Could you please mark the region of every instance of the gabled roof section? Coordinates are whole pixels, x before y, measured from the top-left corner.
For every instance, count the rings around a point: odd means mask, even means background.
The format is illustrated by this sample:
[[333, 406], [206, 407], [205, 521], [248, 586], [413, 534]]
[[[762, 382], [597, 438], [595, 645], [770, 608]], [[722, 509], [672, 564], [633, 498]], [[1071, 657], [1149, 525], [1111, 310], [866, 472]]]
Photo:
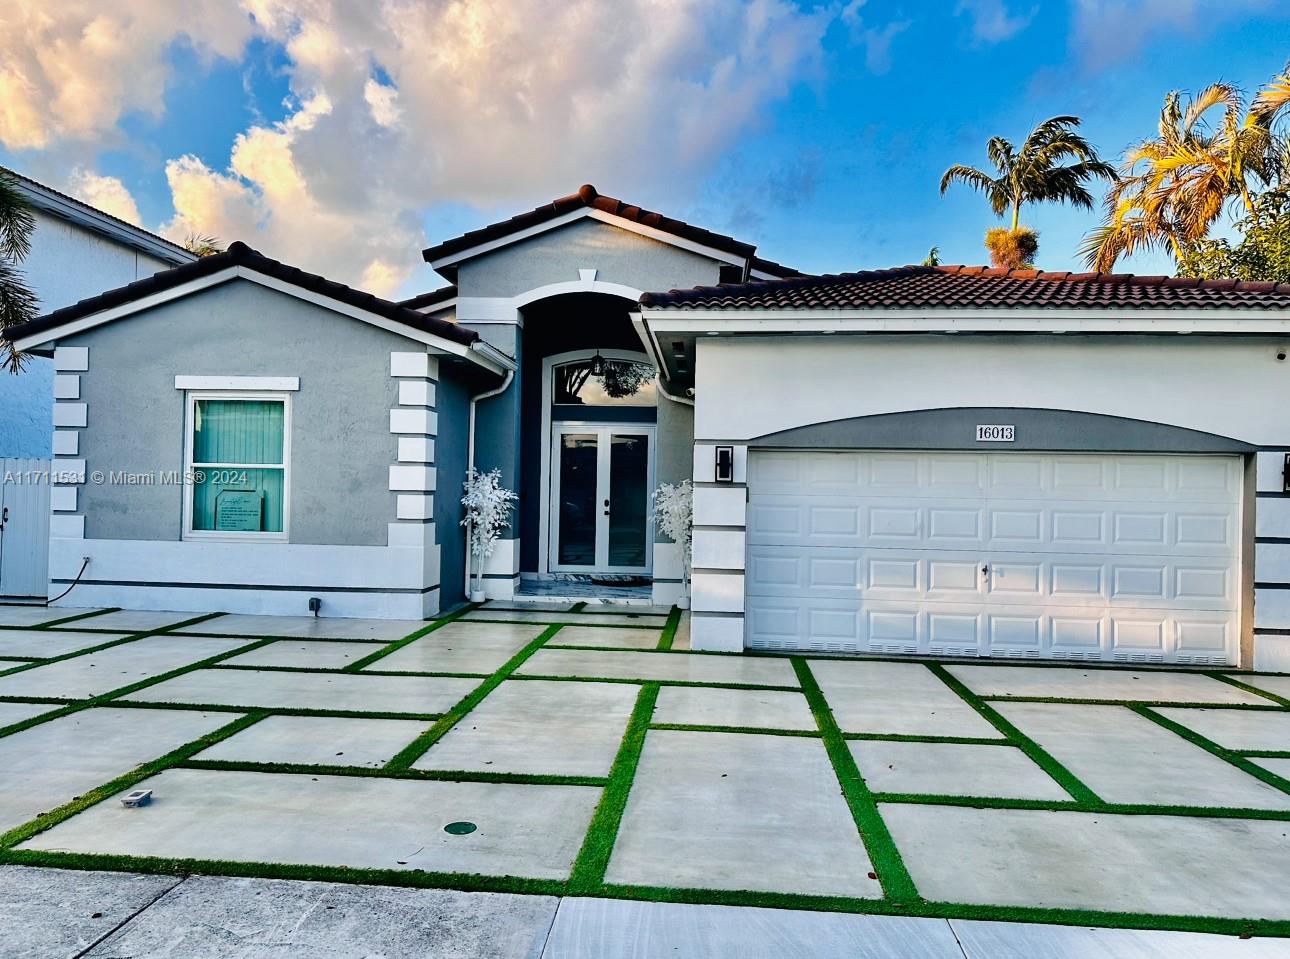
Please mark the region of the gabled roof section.
[[74, 223], [86, 229], [172, 265], [178, 265], [198, 259], [195, 254], [175, 243], [136, 225], [111, 215], [71, 196], [7, 168], [0, 168], [9, 174], [32, 207], [48, 214]]
[[1049, 272], [1034, 270], [1000, 270], [977, 266], [910, 266], [890, 269], [762, 281], [643, 294], [641, 305], [650, 309], [767, 311], [949, 309], [1165, 309], [1169, 308], [1243, 310], [1290, 309], [1290, 283], [1211, 280], [1125, 274]]
[[467, 347], [479, 340], [479, 334], [449, 322], [424, 315], [412, 309], [287, 265], [263, 255], [240, 241], [232, 243], [225, 252], [202, 258], [70, 305], [8, 330], [8, 336], [23, 349], [30, 348], [32, 337], [41, 337], [40, 343], [56, 338], [58, 330], [79, 320], [208, 278], [218, 279], [218, 274], [228, 271], [232, 280], [237, 269], [246, 270], [394, 322], [403, 326]]
[[435, 270], [450, 280], [455, 280], [455, 263], [501, 245], [508, 239], [513, 243], [544, 228], [552, 228], [581, 215], [591, 215], [648, 234], [661, 234], [727, 257], [743, 266], [755, 256], [755, 246], [600, 194], [593, 185], [585, 184], [576, 193], [556, 199], [533, 210], [467, 233], [424, 250], [423, 257]]

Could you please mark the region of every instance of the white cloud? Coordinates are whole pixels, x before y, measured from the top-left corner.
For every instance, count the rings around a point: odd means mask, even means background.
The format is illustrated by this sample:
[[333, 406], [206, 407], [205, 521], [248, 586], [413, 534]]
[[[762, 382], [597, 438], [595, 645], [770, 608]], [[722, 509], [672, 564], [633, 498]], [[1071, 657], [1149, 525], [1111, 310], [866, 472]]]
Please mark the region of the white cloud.
[[1072, 44], [1088, 69], [1100, 69], [1131, 58], [1153, 37], [1172, 34], [1190, 34], [1213, 29], [1216, 23], [1256, 11], [1281, 9], [1270, 0], [1223, 0], [1219, 2], [1200, 0], [1074, 0]]
[[168, 55], [170, 46], [182, 37], [204, 57], [237, 57], [253, 28], [246, 13], [224, 0], [66, 0], [6, 0], [0, 7], [0, 143], [14, 149], [42, 149], [62, 141], [86, 141], [100, 138], [112, 131], [123, 114], [138, 111], [160, 116], [164, 106], [164, 91], [169, 78]]
[[598, 0], [566, 2], [480, 0], [436, 5], [391, 1], [369, 10], [341, 1], [254, 0], [255, 21], [290, 57], [291, 88], [300, 105], [282, 125], [254, 126], [238, 137], [228, 171], [201, 170], [191, 161], [171, 165], [177, 215], [172, 234], [193, 225], [233, 240], [252, 222], [264, 251], [380, 293], [393, 292], [420, 264], [420, 211], [445, 199], [490, 208], [560, 195], [589, 180], [605, 188], [666, 189], [680, 179], [701, 173], [716, 155], [818, 62], [827, 14], [805, 14], [785, 0], [624, 0], [608, 18]]
[[956, 15], [966, 14], [970, 19], [973, 38], [979, 43], [994, 44], [1008, 40], [1026, 28], [1039, 12], [1039, 7], [1035, 6], [1025, 13], [1012, 13], [1004, 0], [960, 0], [955, 10]]
[[841, 10], [839, 19], [850, 28], [852, 40], [864, 49], [866, 69], [875, 74], [883, 74], [889, 71], [892, 65], [891, 50], [894, 38], [912, 26], [912, 20], [891, 21], [881, 27], [869, 26], [861, 12], [868, 0], [851, 0]]
[[92, 171], [79, 168], [73, 171], [68, 183], [68, 192], [73, 196], [104, 212], [135, 225], [143, 225], [136, 202], [123, 181], [116, 177], [98, 175]]
[[[389, 294], [420, 264], [421, 212], [441, 201], [465, 202], [490, 209], [561, 195], [588, 181], [632, 196], [657, 191], [677, 196], [680, 184], [697, 181], [742, 131], [763, 122], [767, 106], [820, 68], [822, 38], [836, 9], [804, 11], [791, 0], [618, 0], [610, 8], [599, 0], [391, 0], [357, 5], [349, 0], [241, 0], [248, 17], [222, 0], [192, 0], [203, 27], [182, 27], [167, 0], [72, 0], [52, 16], [59, 29], [39, 27], [36, 12], [24, 12], [22, 70], [0, 74], [0, 96], [31, 81], [37, 90], [0, 103], [0, 139], [10, 146], [41, 146], [75, 137], [103, 140], [124, 112], [163, 109], [168, 44], [188, 29], [213, 54], [237, 57], [246, 38], [243, 25], [285, 50], [292, 96], [287, 117], [279, 123], [254, 122], [235, 139], [225, 169], [190, 156], [173, 157], [165, 166], [176, 215], [164, 228], [171, 237], [196, 231], [249, 242], [272, 256]], [[97, 57], [93, 72], [117, 80], [100, 107], [39, 65], [77, 43], [104, 7], [130, 9], [113, 30], [135, 32]], [[60, 93], [80, 107], [43, 117], [40, 100]], [[874, 61], [881, 61], [891, 36], [875, 36]], [[12, 44], [0, 34], [0, 54]]]

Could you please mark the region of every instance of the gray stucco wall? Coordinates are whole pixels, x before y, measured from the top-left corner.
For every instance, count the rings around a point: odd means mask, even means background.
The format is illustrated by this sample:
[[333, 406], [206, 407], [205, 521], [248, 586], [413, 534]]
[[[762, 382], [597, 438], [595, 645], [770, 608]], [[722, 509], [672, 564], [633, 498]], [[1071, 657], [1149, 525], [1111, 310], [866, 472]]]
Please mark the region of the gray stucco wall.
[[[303, 544], [386, 545], [388, 524], [395, 517], [395, 494], [388, 491], [388, 468], [395, 456], [396, 442], [389, 432], [389, 411], [397, 402], [397, 384], [390, 376], [390, 352], [419, 348], [413, 341], [246, 281], [233, 281], [61, 341], [60, 346], [89, 346], [89, 372], [82, 375], [81, 400], [88, 404], [88, 424], [79, 441], [88, 472], [183, 470], [185, 395], [174, 387], [174, 375], [232, 375], [299, 376], [300, 390], [292, 395], [290, 541]], [[182, 531], [182, 491], [175, 487], [89, 484], [82, 487], [81, 504], [88, 538], [178, 540]]]
[[441, 377], [436, 389], [436, 407], [439, 432], [435, 442], [435, 462], [438, 482], [434, 502], [436, 541], [440, 547], [440, 611], [446, 611], [464, 602], [464, 553], [465, 547], [464, 530], [460, 525], [464, 511], [460, 503], [467, 459], [469, 399], [471, 390], [447, 363], [440, 365]]
[[[656, 466], [656, 485], [667, 483], [675, 484], [691, 478], [693, 474], [693, 435], [694, 407], [674, 402], [659, 396], [657, 412]], [[671, 542], [668, 537], [656, 529], [655, 542]]]
[[[578, 280], [578, 269], [597, 268], [599, 281], [622, 284], [642, 291], [663, 290], [716, 283], [721, 262], [598, 221], [583, 219], [464, 262], [458, 267], [458, 284], [461, 297], [510, 297], [548, 284]], [[459, 316], [467, 313], [459, 308]]]

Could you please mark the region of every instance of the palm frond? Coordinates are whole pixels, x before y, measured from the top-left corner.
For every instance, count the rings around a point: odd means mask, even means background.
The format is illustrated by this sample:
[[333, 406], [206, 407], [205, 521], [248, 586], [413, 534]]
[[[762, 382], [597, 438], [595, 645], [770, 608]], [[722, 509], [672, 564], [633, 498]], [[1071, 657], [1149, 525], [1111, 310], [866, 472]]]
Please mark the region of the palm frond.
[[34, 229], [35, 223], [31, 208], [17, 186], [17, 182], [9, 171], [0, 168], [0, 256], [14, 262], [22, 261], [30, 252], [30, 235]]
[[1276, 76], [1257, 93], [1250, 106], [1248, 119], [1266, 128], [1270, 128], [1282, 110], [1290, 106], [1290, 64], [1287, 64], [1285, 70]]
[[1187, 137], [1200, 125], [1204, 123], [1204, 115], [1216, 106], [1222, 106], [1224, 110], [1224, 122], [1229, 121], [1240, 113], [1241, 105], [1240, 92], [1231, 84], [1220, 82], [1209, 85], [1194, 96], [1182, 117], [1182, 133]]
[[0, 259], [0, 365], [15, 373], [21, 370], [25, 357], [17, 351], [7, 333], [14, 326], [34, 319], [38, 311], [38, 299], [26, 284], [24, 277], [10, 262]]

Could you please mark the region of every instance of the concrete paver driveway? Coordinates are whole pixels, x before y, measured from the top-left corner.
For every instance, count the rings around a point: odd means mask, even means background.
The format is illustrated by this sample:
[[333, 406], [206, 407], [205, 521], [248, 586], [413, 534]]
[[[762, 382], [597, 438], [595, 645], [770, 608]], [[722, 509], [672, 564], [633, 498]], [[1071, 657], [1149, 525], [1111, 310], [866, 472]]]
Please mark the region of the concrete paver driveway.
[[[1286, 677], [1052, 665], [954, 664], [705, 654], [686, 652], [679, 612], [479, 608], [431, 623], [0, 608], [0, 863], [184, 874], [205, 873], [474, 890], [995, 921], [999, 919], [1290, 937], [1290, 690]], [[138, 786], [154, 791], [151, 805], [127, 809], [116, 799]]]

